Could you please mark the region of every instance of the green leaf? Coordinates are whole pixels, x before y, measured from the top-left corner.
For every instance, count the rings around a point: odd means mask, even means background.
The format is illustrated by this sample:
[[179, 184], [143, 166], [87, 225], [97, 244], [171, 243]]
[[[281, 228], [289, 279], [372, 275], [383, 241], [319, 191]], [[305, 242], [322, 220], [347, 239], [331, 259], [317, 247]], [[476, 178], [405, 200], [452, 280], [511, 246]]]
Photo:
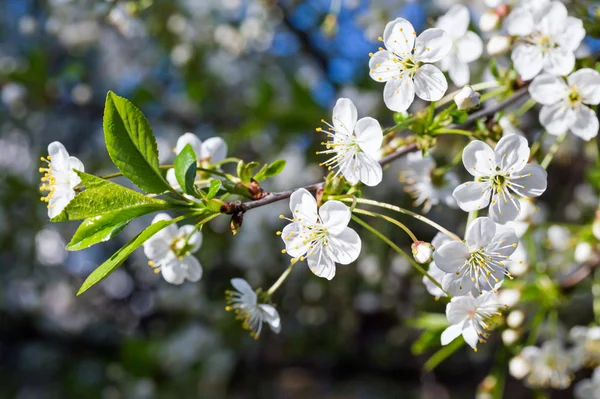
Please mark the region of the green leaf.
[[284, 160], [276, 160], [275, 162], [271, 163], [267, 169], [266, 174], [267, 177], [273, 177], [277, 175], [282, 172], [286, 165], [286, 161]]
[[169, 225], [183, 219], [183, 216], [178, 218], [170, 220], [163, 220], [152, 224], [114, 254], [106, 261], [92, 272], [83, 283], [77, 294], [80, 295], [93, 286], [105, 278], [124, 262], [131, 253], [151, 237], [158, 232]]
[[195, 188], [194, 184], [196, 176], [197, 160], [193, 149], [190, 144], [187, 144], [177, 156], [174, 163], [175, 171], [175, 175], [178, 182], [185, 194], [195, 194]]
[[76, 195], [60, 214], [53, 218], [51, 222], [60, 222], [70, 220], [80, 220], [115, 212], [121, 210], [141, 208], [145, 209], [151, 206], [153, 210], [169, 209], [169, 204], [165, 201], [148, 197], [135, 191], [109, 181], [80, 171], [75, 171], [82, 180], [82, 184], [87, 188]]
[[127, 100], [109, 91], [106, 99], [103, 122], [106, 146], [110, 157], [120, 171], [135, 184], [147, 193], [162, 193], [171, 189], [161, 173], [159, 165], [157, 144], [149, 123], [140, 110]]
[[243, 171], [242, 169], [242, 174], [239, 176], [241, 180], [246, 182], [250, 182], [253, 174], [252, 171], [255, 168], [259, 166], [259, 162], [252, 161], [244, 166]]
[[461, 123], [465, 122], [468, 118], [468, 112], [461, 110], [456, 110], [451, 113], [452, 121], [452, 123]]
[[241, 180], [244, 172], [245, 164], [245, 163], [243, 160], [240, 160], [237, 165], [237, 175]]
[[211, 199], [215, 197], [220, 189], [221, 187], [221, 182], [218, 180], [213, 180], [210, 184], [210, 186], [207, 195], [207, 199]]
[[259, 182], [265, 180], [267, 177], [267, 173], [268, 165], [266, 164], [253, 176], [254, 180], [259, 181]]
[[120, 233], [134, 218], [163, 209], [164, 207], [159, 204], [148, 204], [133, 208], [125, 209], [86, 219], [82, 222], [69, 243], [66, 247], [67, 250], [72, 251], [82, 250], [98, 243], [108, 241]]
[[440, 343], [440, 331], [424, 331], [421, 335], [411, 346], [411, 352], [416, 356], [420, 355], [424, 353], [428, 350], [435, 347], [439, 347]]

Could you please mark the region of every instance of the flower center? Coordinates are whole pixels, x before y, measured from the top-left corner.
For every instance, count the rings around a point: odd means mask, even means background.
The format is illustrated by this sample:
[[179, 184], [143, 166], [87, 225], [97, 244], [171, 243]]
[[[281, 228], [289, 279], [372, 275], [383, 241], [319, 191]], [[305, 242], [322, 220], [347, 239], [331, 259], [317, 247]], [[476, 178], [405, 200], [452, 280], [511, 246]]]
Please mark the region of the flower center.
[[397, 58], [394, 59], [394, 62], [400, 64], [403, 70], [400, 73], [399, 77], [400, 79], [404, 78], [404, 74], [408, 74], [411, 79], [416, 73], [422, 64], [422, 63], [415, 60], [412, 55], [403, 56], [396, 54]]
[[472, 321], [472, 324], [478, 336], [480, 343], [485, 343], [489, 337], [489, 333], [488, 332], [493, 325], [493, 317], [502, 315], [502, 312], [498, 309], [507, 307], [500, 304], [486, 304], [475, 308], [475, 309], [469, 312], [469, 317]]
[[237, 291], [225, 290], [225, 297], [226, 304], [225, 311], [233, 311], [236, 319], [242, 321], [242, 327], [250, 332], [250, 336], [255, 339], [258, 339], [262, 328], [262, 318], [259, 309], [255, 303], [250, 303], [247, 297]]
[[329, 140], [320, 144], [326, 146], [326, 150], [316, 152], [317, 155], [324, 154], [336, 154], [328, 160], [318, 165], [321, 166], [327, 166], [328, 170], [336, 167], [340, 167], [335, 176], [337, 176], [346, 165], [350, 164], [353, 169], [355, 167], [356, 159], [356, 154], [362, 152], [356, 140], [356, 136], [353, 131], [347, 130], [348, 127], [342, 126], [342, 129], [346, 129], [346, 132], [341, 132], [336, 128], [323, 120], [321, 122], [327, 125], [327, 130], [320, 128], [315, 129], [318, 132], [325, 132]]
[[[468, 274], [480, 294], [482, 294], [484, 289], [497, 292], [495, 285], [501, 281], [496, 275], [499, 272], [507, 276], [511, 279], [513, 278], [506, 268], [504, 261], [509, 258], [497, 252], [488, 252], [483, 248], [476, 248], [471, 250], [470, 254], [463, 266], [456, 271], [456, 275]], [[458, 288], [462, 290], [462, 284]], [[516, 244], [511, 245], [516, 246]]]
[[568, 96], [568, 100], [570, 104], [571, 108], [575, 108], [581, 105], [582, 100], [580, 95], [575, 88], [571, 88], [569, 93]]

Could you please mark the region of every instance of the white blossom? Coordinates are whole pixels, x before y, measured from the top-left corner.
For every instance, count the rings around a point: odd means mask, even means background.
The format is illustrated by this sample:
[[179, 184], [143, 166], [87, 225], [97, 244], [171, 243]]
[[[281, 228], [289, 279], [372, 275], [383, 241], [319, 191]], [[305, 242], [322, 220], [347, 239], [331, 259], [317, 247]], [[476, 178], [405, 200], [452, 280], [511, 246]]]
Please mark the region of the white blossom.
[[475, 177], [475, 181], [464, 183], [460, 185], [454, 190], [453, 195], [462, 210], [469, 212], [482, 209], [490, 205], [489, 216], [495, 222], [501, 224], [514, 220], [518, 217], [521, 208], [518, 199], [514, 194], [527, 198], [541, 196], [546, 189], [547, 183], [547, 173], [540, 165], [527, 163], [530, 155], [530, 151], [526, 138], [515, 135], [502, 137], [496, 146], [495, 150], [482, 141], [473, 141], [465, 147], [462, 157], [463, 163], [467, 171]]
[[469, 11], [467, 7], [461, 4], [456, 4], [449, 9], [447, 13], [438, 19], [436, 27], [444, 30], [450, 37], [452, 41], [452, 46], [450, 52], [441, 61], [441, 69], [448, 72], [451, 79], [456, 86], [463, 86], [469, 82], [470, 78], [470, 72], [468, 64], [475, 61], [481, 57], [483, 50], [483, 43], [480, 37], [474, 32], [468, 30], [470, 19]]
[[423, 212], [426, 213], [430, 211], [432, 207], [442, 203], [450, 207], [456, 208], [456, 202], [452, 194], [453, 190], [459, 183], [458, 176], [452, 172], [438, 173], [435, 162], [431, 156], [423, 157], [422, 152], [418, 151], [407, 154], [401, 161], [401, 172], [399, 177], [401, 182], [406, 184], [405, 190], [414, 200], [413, 204], [415, 207], [423, 205]]
[[317, 128], [317, 131], [324, 131], [329, 137], [329, 141], [321, 143], [326, 146], [326, 150], [317, 152], [317, 154], [333, 154], [332, 158], [320, 164], [328, 167], [328, 169], [339, 168], [337, 173], [341, 173], [348, 182], [353, 185], [361, 182], [369, 186], [376, 186], [382, 181], [382, 169], [377, 159], [379, 150], [382, 144], [383, 137], [382, 130], [378, 121], [370, 117], [364, 117], [357, 121], [357, 111], [352, 101], [346, 98], [339, 98], [333, 110], [333, 124], [326, 129]]
[[[200, 263], [196, 257], [192, 256], [200, 248], [202, 241], [202, 233], [196, 230], [195, 225], [184, 225], [178, 229], [176, 224], [170, 224], [151, 237], [143, 244], [144, 252], [149, 260], [148, 264], [154, 268], [155, 273], [161, 272], [163, 277], [167, 282], [178, 285], [183, 283], [185, 279], [194, 282], [200, 280], [203, 271]], [[167, 221], [172, 220], [170, 216], [164, 213], [159, 213], [153, 219], [152, 224], [162, 221]]]
[[281, 328], [281, 322], [279, 314], [275, 307], [269, 304], [262, 303], [258, 304], [258, 297], [246, 280], [239, 278], [233, 278], [231, 283], [235, 289], [234, 291], [226, 290], [227, 311], [234, 311], [238, 319], [242, 321], [243, 328], [249, 330], [252, 337], [258, 339], [262, 330], [263, 323], [267, 323], [273, 332], [279, 333]]
[[439, 69], [431, 64], [439, 61], [450, 52], [452, 45], [452, 39], [441, 29], [436, 28], [426, 30], [417, 37], [414, 28], [410, 22], [402, 18], [398, 18], [386, 25], [382, 40], [387, 49], [380, 48], [378, 52], [372, 55], [369, 64], [371, 78], [377, 81], [386, 82], [384, 93], [384, 101], [387, 107], [393, 111], [402, 112], [407, 110], [414, 100], [415, 93], [419, 97], [427, 101], [436, 101], [442, 98], [447, 89], [448, 84], [444, 75]]
[[[176, 146], [173, 150], [177, 155], [189, 144], [193, 149], [200, 167], [207, 168], [211, 166], [211, 164], [218, 163], [226, 158], [228, 148], [226, 142], [221, 137], [213, 137], [203, 141], [198, 138], [194, 133], [184, 133], [177, 141]], [[174, 169], [169, 169], [167, 172], [166, 177], [169, 184], [175, 187], [179, 186], [176, 178]]]
[[476, 298], [469, 296], [454, 297], [447, 305], [446, 310], [446, 316], [451, 325], [441, 334], [441, 345], [447, 345], [462, 334], [466, 343], [477, 351], [477, 343], [485, 343], [489, 337], [488, 331], [492, 325], [492, 318], [503, 314], [498, 310], [505, 307], [498, 302], [497, 294], [489, 292]]
[[574, 361], [573, 357], [564, 347], [562, 342], [558, 340], [545, 341], [541, 347], [529, 346], [523, 348], [518, 358], [521, 359], [521, 371], [518, 375], [512, 374], [517, 378], [524, 378], [526, 385], [538, 388], [542, 388], [565, 389], [571, 384], [573, 376], [572, 372], [579, 366]]
[[[423, 276], [422, 281], [425, 286], [428, 293], [432, 295], [437, 298], [447, 296], [445, 292], [431, 281], [427, 276]], [[428, 274], [433, 278], [439, 283], [441, 284], [443, 278], [446, 274], [445, 272], [438, 268], [434, 261], [432, 261], [429, 266], [428, 270]], [[444, 244], [453, 240], [441, 232], [438, 232], [431, 242], [435, 250], [440, 247]]]
[[599, 122], [595, 112], [584, 104], [595, 105], [600, 104], [600, 73], [590, 68], [585, 68], [577, 71], [568, 76], [566, 84], [562, 77], [545, 74], [537, 76], [530, 85], [529, 91], [533, 99], [543, 105], [539, 115], [540, 122], [550, 134], [559, 135], [568, 131], [585, 140], [589, 140], [598, 134]]
[[573, 344], [573, 352], [578, 363], [586, 367], [595, 367], [600, 366], [600, 327], [574, 326], [569, 333], [570, 340]]
[[486, 49], [488, 55], [493, 56], [497, 56], [502, 54], [506, 52], [510, 49], [512, 42], [511, 38], [507, 36], [501, 35], [494, 35], [488, 42]]
[[41, 180], [43, 183], [39, 190], [49, 192], [46, 196], [41, 198], [41, 200], [48, 203], [48, 215], [50, 219], [58, 216], [69, 203], [74, 198], [76, 194], [75, 188], [81, 183], [81, 179], [74, 170], [84, 172], [84, 165], [77, 157], [70, 156], [62, 143], [55, 141], [48, 146], [48, 154], [47, 158], [42, 157], [41, 160], [47, 163], [47, 168], [39, 168], [39, 172], [44, 174]]
[[434, 260], [438, 268], [447, 273], [442, 280], [442, 287], [451, 295], [455, 296], [471, 294], [476, 297], [486, 291], [496, 291], [504, 279], [505, 275], [511, 277], [507, 269], [509, 258], [515, 250], [518, 244], [518, 239], [513, 230], [508, 228], [496, 232], [496, 224], [488, 217], [479, 217], [468, 228], [465, 241], [452, 241], [444, 244], [434, 252]]
[[523, 80], [530, 80], [543, 70], [554, 75], [566, 75], [571, 72], [575, 64], [575, 57], [574, 52], [579, 46], [585, 35], [585, 31], [581, 20], [573, 17], [569, 17], [565, 5], [558, 1], [553, 1], [548, 4], [540, 6], [528, 1], [527, 6], [516, 7], [506, 19], [507, 32], [511, 35], [520, 37], [519, 41], [512, 53], [512, 58], [515, 68]]
[[361, 240], [357, 233], [351, 228], [347, 227], [351, 217], [350, 209], [340, 201], [328, 201], [318, 209], [316, 199], [305, 189], [298, 189], [290, 196], [290, 207], [293, 217], [280, 234], [287, 248], [282, 252], [286, 252], [296, 260], [305, 260], [305, 255], [310, 270], [316, 275], [330, 280], [335, 276], [336, 268], [335, 263], [346, 265], [357, 259], [361, 249]]
[[600, 366], [594, 370], [591, 378], [582, 380], [575, 384], [574, 395], [576, 399], [600, 399]]
[[472, 89], [472, 87], [467, 85], [462, 88], [459, 93], [454, 96], [454, 100], [459, 110], [467, 110], [479, 107], [480, 105], [480, 94]]
[[500, 15], [494, 10], [488, 10], [481, 15], [479, 22], [479, 27], [482, 32], [489, 32], [497, 28], [500, 22]]

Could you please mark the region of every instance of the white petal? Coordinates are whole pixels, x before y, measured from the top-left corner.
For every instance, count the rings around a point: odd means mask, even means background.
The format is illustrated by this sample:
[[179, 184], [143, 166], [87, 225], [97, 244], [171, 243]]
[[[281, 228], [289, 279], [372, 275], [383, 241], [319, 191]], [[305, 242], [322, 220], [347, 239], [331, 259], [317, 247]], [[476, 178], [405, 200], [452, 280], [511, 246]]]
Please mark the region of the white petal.
[[444, 290], [454, 297], [458, 297], [467, 295], [473, 289], [474, 285], [471, 276], [467, 273], [463, 273], [459, 275], [455, 273], [447, 273], [442, 280], [442, 286]]
[[490, 184], [485, 182], [466, 182], [456, 187], [452, 194], [461, 209], [466, 212], [477, 211], [475, 210], [483, 209], [489, 205], [491, 193], [490, 189]]
[[361, 249], [361, 240], [357, 233], [352, 229], [347, 227], [339, 234], [330, 236], [328, 253], [333, 261], [344, 265], [351, 263], [356, 260], [360, 253]]
[[564, 30], [567, 19], [568, 13], [566, 8], [564, 4], [559, 1], [552, 1], [549, 7], [545, 11], [545, 13], [538, 25], [536, 28], [548, 36], [553, 37]]
[[246, 280], [239, 278], [233, 278], [232, 280], [231, 278], [231, 283], [235, 289], [239, 292], [244, 296], [251, 299], [254, 298], [254, 301], [249, 301], [253, 304], [257, 303], [256, 302], [256, 294]]
[[227, 155], [228, 148], [226, 142], [222, 138], [218, 137], [213, 137], [204, 141], [201, 146], [201, 153], [196, 153], [198, 159], [208, 159], [210, 163], [216, 163], [221, 161], [225, 159]]
[[511, 256], [515, 252], [519, 242], [518, 238], [514, 230], [509, 228], [507, 228], [497, 234], [490, 243], [487, 247], [487, 252], [495, 252], [507, 258]]
[[540, 122], [550, 134], [559, 135], [569, 130], [569, 128], [576, 122], [575, 112], [562, 101], [555, 104], [543, 106], [539, 114]]
[[351, 212], [347, 205], [337, 200], [327, 201], [319, 210], [319, 214], [324, 225], [331, 234], [339, 234], [343, 232], [346, 227], [347, 227], [351, 217]]
[[400, 56], [411, 54], [413, 50], [416, 34], [414, 28], [410, 22], [402, 18], [397, 18], [397, 19], [388, 23], [385, 28], [383, 35], [383, 41], [387, 49], [395, 53]]
[[310, 254], [307, 259], [307, 263], [310, 269], [315, 275], [331, 280], [335, 275], [336, 267], [334, 261], [328, 257], [324, 255], [323, 251], [319, 248], [313, 251], [311, 256]]
[[378, 121], [370, 117], [360, 118], [356, 124], [355, 131], [356, 137], [356, 141], [362, 151], [371, 154], [377, 153], [381, 147], [383, 138], [382, 130]]
[[468, 31], [463, 37], [456, 42], [456, 52], [459, 59], [463, 62], [468, 63], [473, 62], [479, 59], [483, 52], [483, 43], [480, 37], [474, 32]]
[[477, 333], [475, 329], [472, 324], [472, 321], [468, 321], [462, 331], [462, 334], [464, 339], [466, 343], [474, 349], [478, 346], [477, 345], [479, 338]]
[[446, 316], [448, 320], [451, 324], [458, 325], [462, 325], [465, 320], [469, 317], [471, 312], [477, 307], [478, 303], [476, 300], [470, 297], [462, 297], [460, 298], [453, 298], [446, 306]]
[[511, 180], [514, 184], [511, 188], [517, 192], [522, 196], [527, 198], [532, 197], [537, 197], [543, 194], [547, 187], [547, 171], [539, 165], [535, 164], [528, 164], [519, 172], [511, 176]]
[[459, 39], [464, 36], [468, 28], [470, 20], [469, 12], [468, 8], [461, 4], [454, 4], [443, 16], [439, 18], [436, 24], [436, 27], [444, 30], [453, 38]]
[[54, 168], [61, 170], [68, 171], [68, 164], [69, 154], [63, 144], [57, 141], [53, 141], [55, 142], [50, 143], [48, 147], [48, 152], [53, 169]]
[[509, 193], [493, 195], [492, 202], [489, 208], [489, 217], [495, 222], [502, 225], [510, 221], [513, 221], [517, 218], [520, 211], [520, 203], [516, 197]]
[[561, 77], [548, 73], [544, 73], [535, 77], [528, 89], [531, 96], [538, 103], [546, 105], [554, 104], [565, 99], [567, 97], [569, 89], [565, 82]]
[[431, 28], [433, 29], [428, 29], [421, 33], [416, 40], [415, 45], [414, 57], [416, 61], [431, 63], [439, 61], [449, 53], [452, 47], [452, 39], [443, 29]]
[[534, 77], [539, 74], [543, 67], [543, 55], [541, 51], [537, 46], [533, 45], [522, 44], [516, 46], [513, 50], [511, 56], [515, 68], [523, 80], [530, 80]]
[[359, 179], [361, 182], [368, 186], [375, 186], [379, 184], [382, 180], [382, 168], [378, 161], [367, 153], [361, 153], [356, 154], [358, 166], [356, 172], [358, 173]]
[[447, 328], [442, 332], [441, 337], [441, 344], [443, 345], [447, 345], [459, 336], [461, 335], [462, 331], [462, 323], [458, 325], [452, 325]]
[[[149, 239], [160, 239], [171, 242], [176, 238], [178, 231], [176, 224], [170, 224], [158, 232], [153, 236]], [[167, 214], [165, 213], [159, 213], [152, 219], [152, 224], [156, 223], [160, 221], [169, 221], [173, 219]]]
[[357, 121], [357, 110], [355, 106], [351, 100], [346, 98], [341, 98], [337, 100], [337, 101], [335, 106], [333, 110], [333, 124], [337, 132], [348, 136], [352, 135]]
[[575, 56], [573, 52], [569, 50], [560, 47], [556, 47], [548, 50], [543, 57], [543, 69], [547, 72], [556, 75], [561, 75], [559, 76], [568, 75], [572, 71], [575, 65]]
[[554, 39], [558, 44], [561, 47], [574, 52], [580, 45], [585, 36], [586, 32], [583, 26], [583, 21], [577, 18], [573, 17], [568, 17], [563, 31], [555, 35], [554, 34]]
[[276, 333], [279, 333], [281, 329], [281, 322], [279, 314], [277, 310], [272, 305], [264, 304], [260, 304], [259, 306], [265, 317], [265, 320], [269, 325], [272, 331]]
[[160, 239], [155, 239], [156, 235], [146, 241], [143, 245], [143, 249], [145, 254], [149, 260], [155, 261], [159, 261], [166, 257], [170, 251], [170, 246], [171, 242]]
[[512, 36], [526, 36], [532, 33], [535, 26], [535, 22], [532, 13], [528, 10], [516, 8], [506, 18], [506, 24], [507, 32]]
[[200, 263], [196, 257], [192, 256], [184, 256], [181, 260], [181, 264], [185, 272], [185, 276], [188, 280], [192, 282], [196, 282], [200, 280], [203, 274], [203, 270]]
[[469, 83], [470, 77], [470, 72], [469, 67], [466, 62], [462, 62], [454, 53], [450, 53], [446, 58], [444, 58], [446, 69], [453, 83], [458, 87], [464, 86]]
[[596, 105], [600, 103], [600, 74], [599, 72], [589, 68], [583, 68], [569, 75], [567, 79], [569, 86], [575, 88], [582, 98], [582, 101], [586, 104]]
[[291, 195], [290, 200], [290, 209], [292, 212], [293, 218], [302, 218], [302, 222], [315, 223], [317, 218], [317, 203], [314, 197], [305, 189], [302, 188], [297, 190]]
[[496, 233], [496, 226], [494, 222], [489, 218], [485, 217], [480, 217], [471, 223], [465, 236], [467, 245], [472, 248], [484, 248], [491, 242], [494, 237]]
[[468, 247], [464, 242], [452, 241], [442, 246], [434, 252], [434, 260], [438, 268], [447, 273], [454, 273], [461, 267], [462, 267], [470, 255]]
[[393, 79], [388, 81], [385, 86], [383, 95], [385, 104], [390, 110], [398, 112], [403, 112], [407, 110], [414, 101], [415, 89], [412, 79], [406, 74], [404, 74], [402, 79]]
[[494, 149], [496, 163], [501, 169], [507, 172], [515, 172], [521, 170], [528, 162], [530, 154], [530, 149], [526, 138], [518, 135], [511, 135], [502, 137], [496, 146], [495, 151]]
[[170, 254], [171, 258], [168, 262], [163, 263], [160, 269], [163, 277], [168, 283], [178, 285], [183, 283], [185, 279], [186, 275], [186, 270], [175, 256], [174, 254]]
[[496, 169], [495, 154], [491, 147], [482, 141], [476, 140], [469, 143], [464, 149], [462, 156], [463, 163], [466, 170], [472, 175], [478, 177], [487, 176]]
[[291, 257], [296, 258], [302, 256], [307, 253], [310, 245], [310, 241], [308, 241], [306, 236], [310, 233], [301, 223], [289, 223], [282, 231], [281, 237], [286, 247], [286, 251]]
[[58, 195], [58, 189], [54, 194], [50, 200], [48, 204], [48, 215], [50, 219], [51, 219], [59, 215], [69, 203], [76, 195], [73, 190], [63, 191], [62, 195]]
[[[84, 166], [82, 162], [77, 158], [71, 155], [68, 159], [68, 171], [71, 172], [75, 170], [83, 172], [84, 170]], [[76, 174], [75, 176], [80, 180], [80, 179]]]
[[426, 101], [436, 101], [442, 98], [448, 88], [448, 84], [446, 79], [442, 72], [436, 67], [429, 64], [425, 64], [418, 69], [414, 76], [415, 94]]
[[167, 170], [166, 177], [167, 182], [173, 187], [179, 187], [179, 184], [176, 178], [175, 171], [173, 168]]
[[369, 66], [370, 70], [369, 74], [373, 80], [378, 81], [386, 82], [391, 79], [399, 77], [404, 69], [403, 63], [401, 64], [399, 59], [392, 51], [383, 50], [375, 53], [369, 60]]
[[452, 241], [452, 239], [443, 233], [439, 232], [434, 236], [434, 237], [431, 243], [436, 249], [440, 247], [444, 244]]
[[202, 152], [202, 142], [197, 136], [192, 133], [186, 133], [180, 137], [177, 141], [175, 149], [175, 153], [178, 154], [182, 151], [185, 146], [189, 144], [192, 148], [198, 159]]
[[[187, 245], [190, 249], [189, 250], [191, 254], [197, 252], [201, 245], [203, 240], [203, 236], [201, 232], [197, 230], [195, 225], [184, 225], [179, 228], [178, 233], [178, 237], [186, 237]], [[182, 245], [185, 240], [180, 240]]]
[[575, 111], [575, 123], [571, 125], [570, 129], [574, 134], [583, 139], [587, 141], [592, 138], [597, 136], [599, 129], [599, 123], [598, 118], [595, 112], [589, 108], [585, 106], [579, 106]]

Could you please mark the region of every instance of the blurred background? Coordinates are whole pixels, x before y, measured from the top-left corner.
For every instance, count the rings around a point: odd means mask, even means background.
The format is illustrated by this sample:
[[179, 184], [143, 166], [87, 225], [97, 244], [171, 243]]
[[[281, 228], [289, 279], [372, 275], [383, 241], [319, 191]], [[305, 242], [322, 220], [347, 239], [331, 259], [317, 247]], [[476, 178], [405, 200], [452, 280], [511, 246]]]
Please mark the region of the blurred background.
[[[438, 344], [421, 353], [410, 348], [422, 333], [409, 321], [423, 312], [444, 313], [445, 301], [435, 302], [407, 262], [364, 233], [362, 257], [349, 267], [340, 266], [334, 281], [317, 278], [301, 264], [274, 297], [284, 328], [278, 336], [266, 330], [256, 342], [225, 309], [224, 294], [232, 277], [245, 277], [253, 287], [268, 288], [287, 266], [288, 256], [280, 254], [281, 240], [274, 233], [283, 227], [277, 215], [287, 210], [287, 201], [248, 212], [238, 236], [229, 234], [227, 218], [217, 219], [204, 232], [204, 242], [198, 256], [205, 270], [201, 282], [172, 286], [151, 271], [141, 250], [136, 251], [120, 269], [81, 297], [74, 296], [85, 277], [123, 244], [150, 223], [151, 216], [136, 221], [112, 241], [78, 252], [67, 252], [64, 248], [78, 224], [49, 224], [45, 204], [39, 201], [39, 159], [49, 143], [57, 139], [85, 164], [86, 171], [99, 175], [115, 172], [104, 146], [101, 114], [108, 89], [131, 100], [145, 112], [157, 136], [162, 164], [173, 162], [176, 138], [189, 131], [204, 139], [219, 135], [227, 141], [230, 155], [266, 163], [283, 157], [288, 163], [284, 173], [265, 183], [266, 190], [289, 189], [320, 180], [323, 172], [313, 154], [322, 139], [313, 132], [322, 119], [330, 120], [332, 107], [338, 97], [352, 98], [360, 115], [377, 117], [384, 127], [393, 125], [392, 115], [382, 103], [382, 87], [368, 77], [368, 53], [378, 49], [377, 39], [388, 21], [399, 16], [409, 19], [419, 33], [456, 1], [447, 0], [425, 2], [393, 0], [0, 0], [0, 398], [190, 398], [469, 398], [499, 360], [491, 355], [500, 343], [497, 335], [476, 354], [464, 348], [430, 374], [422, 371], [423, 364]], [[368, 191], [370, 197], [410, 207], [411, 201], [398, 181], [398, 164], [385, 171], [385, 184]], [[428, 216], [455, 231], [461, 231], [464, 215], [439, 205]], [[506, 398], [531, 397], [521, 383], [507, 377]], [[450, 142], [435, 156], [448, 162], [465, 142]], [[407, 221], [420, 239], [431, 240], [435, 231]], [[393, 230], [379, 226], [407, 250], [410, 242]], [[593, 214], [598, 199], [592, 189], [586, 209]], [[469, 2], [476, 22], [485, 5]], [[486, 62], [472, 67], [475, 77], [485, 73]], [[583, 306], [579, 318], [593, 317], [591, 306]], [[574, 187], [585, 180], [581, 173], [571, 177]], [[589, 36], [585, 43], [593, 50], [599, 44]], [[563, 155], [569, 165], [568, 149]]]

